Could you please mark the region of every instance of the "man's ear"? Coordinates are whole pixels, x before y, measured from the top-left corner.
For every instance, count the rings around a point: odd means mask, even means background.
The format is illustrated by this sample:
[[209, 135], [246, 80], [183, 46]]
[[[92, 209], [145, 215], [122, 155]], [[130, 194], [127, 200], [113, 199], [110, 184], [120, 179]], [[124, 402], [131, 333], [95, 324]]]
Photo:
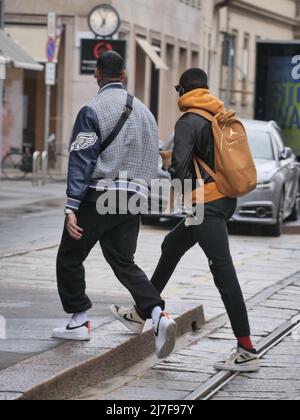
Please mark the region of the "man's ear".
[[95, 78], [99, 81], [100, 81], [102, 77], [102, 73], [101, 72], [97, 67], [95, 73]]

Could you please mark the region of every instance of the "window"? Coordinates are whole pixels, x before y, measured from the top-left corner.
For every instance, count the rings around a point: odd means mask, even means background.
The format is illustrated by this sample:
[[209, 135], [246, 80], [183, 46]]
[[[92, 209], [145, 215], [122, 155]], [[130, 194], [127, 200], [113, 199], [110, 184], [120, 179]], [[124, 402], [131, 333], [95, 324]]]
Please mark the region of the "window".
[[247, 130], [250, 145], [253, 155], [254, 159], [274, 160], [274, 153], [270, 133], [262, 131], [255, 130]]
[[275, 140], [276, 146], [277, 151], [278, 149], [278, 156], [280, 156], [284, 150], [285, 146], [282, 139], [282, 135], [280, 130], [276, 128], [273, 134], [273, 136]]
[[234, 105], [236, 104], [236, 93], [238, 81], [238, 51], [238, 36], [239, 34], [237, 30], [233, 30], [232, 45], [232, 52], [231, 50], [232, 58], [232, 67], [231, 69], [232, 73], [230, 77], [231, 77], [231, 104]]
[[296, 16], [299, 17], [300, 17], [300, 0], [296, 0]]
[[242, 88], [242, 106], [247, 106], [247, 96], [249, 77], [249, 69], [250, 49], [250, 35], [245, 33], [244, 37], [243, 56], [243, 62], [242, 71], [243, 75]]

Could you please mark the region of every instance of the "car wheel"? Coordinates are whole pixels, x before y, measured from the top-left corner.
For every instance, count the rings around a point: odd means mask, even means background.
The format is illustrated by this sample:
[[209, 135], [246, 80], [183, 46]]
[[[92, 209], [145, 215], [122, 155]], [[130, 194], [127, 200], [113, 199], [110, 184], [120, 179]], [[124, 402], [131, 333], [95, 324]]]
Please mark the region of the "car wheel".
[[279, 211], [278, 209], [277, 223], [275, 225], [271, 226], [268, 227], [268, 232], [270, 235], [271, 236], [275, 237], [279, 237], [283, 234], [284, 220], [284, 212], [285, 196], [283, 192], [280, 199]]

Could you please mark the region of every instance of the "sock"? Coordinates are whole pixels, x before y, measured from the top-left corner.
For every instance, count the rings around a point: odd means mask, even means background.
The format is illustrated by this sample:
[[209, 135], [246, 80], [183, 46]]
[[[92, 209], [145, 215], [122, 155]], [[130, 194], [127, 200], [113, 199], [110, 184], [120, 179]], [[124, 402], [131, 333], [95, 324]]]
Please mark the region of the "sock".
[[82, 313], [74, 314], [71, 320], [70, 327], [72, 328], [76, 327], [81, 326], [87, 322], [88, 321], [87, 312], [80, 312]]
[[159, 322], [161, 315], [163, 311], [162, 311], [161, 307], [155, 307], [152, 312], [152, 315], [151, 315], [153, 322], [154, 325], [157, 326]]
[[250, 336], [245, 336], [247, 337], [238, 337], [238, 345], [242, 347], [246, 350], [253, 350], [254, 348], [252, 341]]

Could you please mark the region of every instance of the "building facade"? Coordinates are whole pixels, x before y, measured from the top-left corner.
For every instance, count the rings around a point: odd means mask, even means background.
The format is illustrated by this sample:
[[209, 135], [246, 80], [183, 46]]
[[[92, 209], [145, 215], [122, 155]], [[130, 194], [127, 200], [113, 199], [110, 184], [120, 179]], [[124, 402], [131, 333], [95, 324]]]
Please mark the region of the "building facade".
[[[126, 40], [126, 61], [128, 86], [151, 110], [158, 120], [162, 140], [168, 138], [174, 129], [174, 124], [179, 115], [177, 104], [177, 95], [174, 89], [182, 72], [192, 66], [200, 66], [209, 72], [211, 90], [222, 96], [229, 106], [237, 108], [241, 116], [252, 117], [254, 96], [256, 39], [274, 39], [291, 40], [297, 33], [297, 2], [293, 0], [112, 0], [105, 0], [118, 10], [122, 21], [120, 30], [115, 39]], [[50, 132], [56, 134], [58, 151], [68, 150], [72, 127], [78, 110], [98, 91], [93, 75], [80, 74], [81, 40], [94, 38], [88, 27], [88, 16], [91, 10], [102, 2], [98, 0], [47, 0], [40, 2], [33, 0], [8, 0], [6, 4], [5, 31], [38, 62], [44, 64], [46, 60], [47, 26], [47, 15], [49, 11], [56, 12], [58, 18], [57, 41], [57, 67], [56, 84], [51, 89], [51, 117]], [[15, 141], [33, 143], [39, 151], [44, 148], [45, 110], [45, 73], [25, 70], [12, 70], [6, 82], [7, 118], [11, 126], [10, 135]], [[149, 47], [160, 61], [161, 67], [149, 52]], [[228, 38], [232, 44], [228, 49]]]
[[218, 54], [221, 58], [219, 69], [220, 69], [220, 95], [230, 107], [237, 109], [240, 116], [249, 118], [253, 118], [254, 109], [256, 71], [256, 45], [259, 40], [291, 41], [296, 37], [300, 26], [299, 19], [299, 6], [299, 1], [289, 0], [229, 0], [226, 7], [220, 10], [218, 28], [220, 44], [220, 49]]
[[[168, 137], [173, 129], [175, 121], [179, 113], [177, 107], [177, 97], [174, 88], [181, 73], [190, 66], [210, 67], [213, 32], [212, 20], [207, 18], [213, 8], [213, 3], [201, 0], [188, 1], [184, 0], [114, 0], [105, 2], [111, 4], [118, 10], [122, 20], [122, 24], [117, 38], [127, 42], [127, 64], [128, 86], [152, 111], [158, 121], [162, 139]], [[57, 58], [57, 79], [56, 86], [52, 88], [51, 113], [51, 132], [55, 132], [62, 152], [68, 148], [72, 125], [78, 111], [98, 90], [93, 76], [80, 74], [81, 39], [94, 38], [88, 27], [88, 13], [100, 3], [99, 0], [65, 0], [51, 0], [42, 2], [9, 0], [6, 7], [5, 30], [41, 63], [46, 62], [47, 14], [50, 10], [56, 12], [59, 17], [59, 25], [62, 30], [60, 35], [59, 50]], [[27, 71], [22, 82], [18, 87], [18, 95], [28, 105], [18, 125], [23, 127], [23, 136], [27, 142], [32, 140], [40, 151], [43, 147], [45, 86], [43, 73], [36, 74]], [[146, 47], [150, 45], [165, 64], [165, 69], [159, 69], [140, 44], [139, 40], [146, 42]], [[11, 79], [6, 81], [7, 86], [14, 83], [14, 74]]]

